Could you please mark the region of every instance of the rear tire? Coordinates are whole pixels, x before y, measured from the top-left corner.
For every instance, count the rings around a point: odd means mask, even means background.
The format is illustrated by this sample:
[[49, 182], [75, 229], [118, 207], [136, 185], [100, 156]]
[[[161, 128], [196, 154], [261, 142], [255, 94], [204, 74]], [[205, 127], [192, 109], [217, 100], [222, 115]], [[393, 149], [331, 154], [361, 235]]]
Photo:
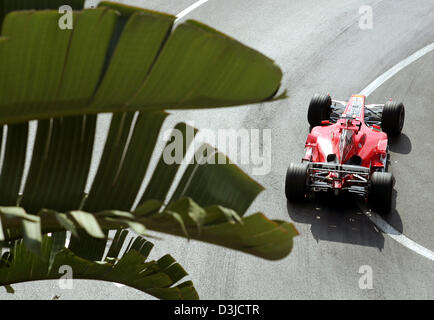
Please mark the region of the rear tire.
[[370, 188], [368, 198], [370, 204], [372, 208], [382, 213], [388, 213], [391, 209], [394, 180], [392, 173], [386, 172], [375, 172], [371, 175]]
[[405, 109], [403, 103], [389, 101], [384, 105], [383, 109], [381, 123], [381, 127], [383, 131], [392, 136], [398, 136], [401, 132], [404, 124], [405, 114]]
[[306, 186], [308, 170], [308, 163], [296, 163], [298, 164], [291, 163], [287, 171], [285, 185], [285, 193], [288, 201], [293, 202], [300, 202], [304, 200], [306, 195]]
[[312, 98], [309, 105], [308, 112], [308, 121], [311, 127], [319, 126], [323, 120], [328, 120], [330, 116], [331, 112], [331, 108], [332, 100], [329, 95], [315, 94]]

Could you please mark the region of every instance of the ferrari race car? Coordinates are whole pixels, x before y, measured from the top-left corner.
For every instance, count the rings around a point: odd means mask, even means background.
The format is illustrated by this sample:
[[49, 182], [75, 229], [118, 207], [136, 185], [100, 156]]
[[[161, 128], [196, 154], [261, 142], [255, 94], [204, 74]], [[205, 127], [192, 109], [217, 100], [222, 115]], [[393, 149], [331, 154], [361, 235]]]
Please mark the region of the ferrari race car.
[[391, 101], [382, 104], [365, 105], [366, 97], [362, 95], [353, 95], [347, 102], [334, 100], [328, 95], [315, 94], [311, 100], [308, 111], [308, 121], [312, 129], [307, 138], [305, 145], [305, 155], [300, 163], [291, 163], [286, 175], [285, 191], [287, 199], [291, 202], [296, 202], [305, 199], [309, 193], [323, 191], [338, 194], [345, 192], [357, 194], [369, 203], [372, 208], [382, 212], [390, 212], [394, 180], [393, 175], [388, 170], [389, 157], [388, 150], [388, 136], [396, 136], [400, 134], [403, 127], [405, 115], [404, 104]]

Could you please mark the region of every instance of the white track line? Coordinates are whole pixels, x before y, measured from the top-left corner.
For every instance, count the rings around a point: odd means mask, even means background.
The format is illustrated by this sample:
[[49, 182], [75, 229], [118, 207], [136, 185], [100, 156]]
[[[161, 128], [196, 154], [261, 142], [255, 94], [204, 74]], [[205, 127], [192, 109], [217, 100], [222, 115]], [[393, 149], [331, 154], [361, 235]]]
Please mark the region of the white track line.
[[210, 0], [199, 0], [176, 15], [176, 19], [175, 22], [182, 18], [188, 14], [202, 5], [209, 1]]
[[369, 95], [384, 83], [396, 74], [407, 66], [420, 58], [433, 50], [434, 50], [434, 42], [430, 44], [419, 50], [397, 64], [381, 75], [367, 86], [366, 88], [362, 90], [360, 94], [367, 96]]
[[[381, 216], [374, 212], [364, 210], [365, 213], [372, 222], [382, 231], [393, 239], [409, 249], [433, 261], [434, 261], [434, 252], [420, 245], [407, 237], [388, 224]], [[366, 88], [361, 91], [362, 95], [368, 96], [384, 83], [400, 71], [412, 63], [433, 50], [434, 50], [434, 42], [433, 42], [408, 57], [397, 64], [381, 75], [367, 86]]]
[[410, 239], [405, 236], [390, 225], [377, 214], [373, 212], [367, 213], [366, 214], [373, 223], [385, 233], [389, 235], [393, 239], [409, 249], [414, 251], [419, 254], [433, 261], [434, 261], [434, 252], [422, 246]]

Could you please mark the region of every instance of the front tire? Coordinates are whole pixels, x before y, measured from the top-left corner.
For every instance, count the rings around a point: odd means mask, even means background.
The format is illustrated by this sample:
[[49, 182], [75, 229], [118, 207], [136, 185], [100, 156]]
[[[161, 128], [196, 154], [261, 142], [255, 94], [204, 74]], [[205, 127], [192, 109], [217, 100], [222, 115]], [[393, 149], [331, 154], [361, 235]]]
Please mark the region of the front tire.
[[370, 187], [368, 199], [372, 208], [379, 211], [381, 213], [387, 213], [391, 210], [394, 179], [392, 174], [388, 172], [374, 172], [371, 176]]
[[381, 123], [381, 127], [383, 131], [392, 136], [396, 136], [400, 135], [404, 124], [405, 114], [405, 109], [403, 103], [389, 101], [384, 105], [383, 109]]
[[285, 185], [285, 193], [288, 201], [293, 202], [300, 202], [304, 200], [306, 195], [306, 191], [308, 172], [308, 163], [300, 163], [296, 164], [292, 163], [291, 164], [287, 171]]
[[329, 95], [315, 94], [312, 98], [309, 105], [308, 112], [308, 121], [311, 127], [319, 126], [323, 120], [328, 120], [330, 116], [331, 112], [331, 108], [332, 100]]

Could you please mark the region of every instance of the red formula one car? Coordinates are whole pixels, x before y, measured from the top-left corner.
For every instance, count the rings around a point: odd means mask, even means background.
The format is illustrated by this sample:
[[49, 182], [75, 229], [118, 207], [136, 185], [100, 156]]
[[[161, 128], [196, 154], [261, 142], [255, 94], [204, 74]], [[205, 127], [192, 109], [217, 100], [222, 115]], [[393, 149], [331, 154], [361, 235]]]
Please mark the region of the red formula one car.
[[358, 194], [368, 201], [373, 208], [379, 211], [388, 212], [391, 206], [394, 178], [388, 171], [389, 156], [388, 151], [388, 135], [398, 136], [403, 128], [405, 113], [404, 104], [390, 101], [383, 104], [365, 105], [365, 95], [353, 95], [348, 102], [332, 100], [329, 95], [321, 95], [315, 94], [310, 103], [308, 113], [308, 121], [312, 128], [311, 132], [308, 136], [305, 145], [306, 153], [301, 163], [291, 164], [287, 171], [285, 189], [287, 199], [291, 202], [299, 201], [305, 199], [310, 192], [326, 191], [336, 194], [347, 192]]

